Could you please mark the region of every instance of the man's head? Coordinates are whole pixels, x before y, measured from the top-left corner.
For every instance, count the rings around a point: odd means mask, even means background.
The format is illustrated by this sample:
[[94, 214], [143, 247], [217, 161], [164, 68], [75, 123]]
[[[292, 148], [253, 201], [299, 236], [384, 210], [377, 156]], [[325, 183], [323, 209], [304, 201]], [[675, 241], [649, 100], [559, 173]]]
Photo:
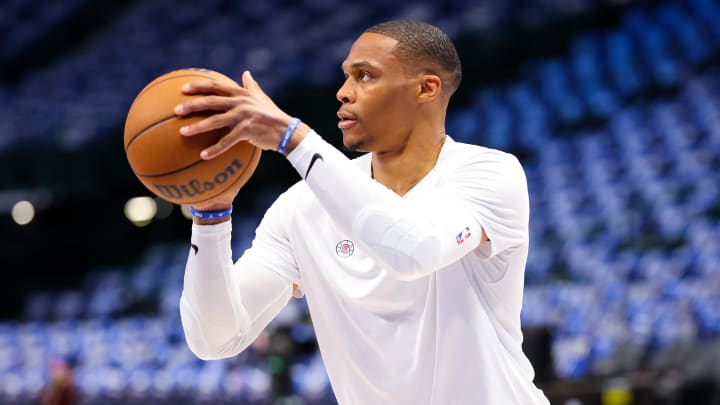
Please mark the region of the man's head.
[[409, 74], [426, 73], [438, 75], [442, 79], [444, 90], [448, 96], [452, 95], [459, 86], [462, 78], [462, 69], [460, 60], [454, 45], [448, 36], [438, 28], [426, 23], [404, 20], [397, 20], [378, 24], [367, 29], [365, 33], [377, 33], [394, 39], [398, 42], [393, 51], [404, 65]]
[[339, 126], [343, 132], [345, 146], [352, 150], [377, 152], [400, 148], [407, 143], [414, 134], [440, 135], [444, 129], [445, 112], [450, 97], [459, 86], [461, 79], [461, 66], [455, 47], [445, 33], [435, 27], [425, 23], [409, 21], [392, 21], [376, 25], [366, 30], [355, 42], [342, 66], [346, 81], [336, 94], [342, 105], [338, 114], [341, 119]]

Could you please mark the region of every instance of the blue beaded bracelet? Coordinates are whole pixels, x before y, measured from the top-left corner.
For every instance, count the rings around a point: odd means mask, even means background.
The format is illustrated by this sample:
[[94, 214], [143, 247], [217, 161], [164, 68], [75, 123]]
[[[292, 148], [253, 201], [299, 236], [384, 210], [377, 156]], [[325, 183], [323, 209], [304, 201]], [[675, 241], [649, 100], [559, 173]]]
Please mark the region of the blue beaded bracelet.
[[283, 135], [276, 151], [280, 153], [285, 153], [290, 140], [295, 130], [301, 121], [299, 118], [293, 118], [290, 122]]
[[219, 219], [227, 217], [231, 215], [233, 209], [231, 205], [228, 209], [216, 211], [201, 211], [194, 209], [191, 205], [190, 209], [190, 213], [194, 216], [201, 219]]

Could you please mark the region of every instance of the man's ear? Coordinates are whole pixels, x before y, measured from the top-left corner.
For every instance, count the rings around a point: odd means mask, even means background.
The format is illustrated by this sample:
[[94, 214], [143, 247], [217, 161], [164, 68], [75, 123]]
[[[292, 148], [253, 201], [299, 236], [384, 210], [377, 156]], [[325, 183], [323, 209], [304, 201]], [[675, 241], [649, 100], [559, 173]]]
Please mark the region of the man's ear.
[[430, 102], [436, 99], [440, 95], [442, 88], [442, 81], [439, 76], [432, 74], [423, 74], [419, 76], [418, 96], [418, 100], [422, 103]]

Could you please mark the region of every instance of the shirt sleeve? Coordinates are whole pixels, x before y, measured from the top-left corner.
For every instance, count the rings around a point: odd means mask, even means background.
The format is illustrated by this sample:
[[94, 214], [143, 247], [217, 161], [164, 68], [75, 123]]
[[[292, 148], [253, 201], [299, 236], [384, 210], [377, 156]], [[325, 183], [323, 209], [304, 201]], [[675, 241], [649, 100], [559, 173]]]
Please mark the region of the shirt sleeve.
[[443, 193], [454, 195], [456, 200], [472, 215], [490, 240], [480, 244], [476, 250], [481, 256], [489, 259], [502, 252], [508, 251], [526, 242], [529, 238], [529, 199], [525, 174], [520, 162], [512, 155], [498, 151], [489, 151], [476, 155], [459, 165], [449, 182], [443, 186]]
[[298, 188], [295, 186], [280, 195], [265, 213], [256, 231], [251, 247], [243, 253], [237, 263], [238, 267], [249, 265], [263, 267], [274, 272], [293, 283], [300, 284], [300, 274], [291, 245], [288, 228], [293, 210], [293, 197]]
[[[467, 158], [442, 187], [423, 197], [421, 202], [413, 204], [402, 198], [386, 187], [368, 177], [344, 155], [312, 131], [293, 151], [288, 158], [334, 221], [367, 248], [370, 255], [383, 264], [386, 269], [397, 278], [411, 280], [425, 276], [446, 266], [479, 247], [486, 258], [519, 243], [528, 233], [522, 222], [527, 222], [527, 213], [523, 212], [522, 205], [527, 203], [527, 191], [523, 171], [517, 160], [499, 151], [497, 161], [484, 167], [484, 158]], [[483, 228], [492, 240], [490, 244], [480, 245]], [[511, 201], [517, 197], [522, 201]]]
[[[281, 244], [277, 247], [275, 257], [266, 256], [264, 250], [260, 253], [252, 253], [254, 248], [250, 249], [233, 265], [231, 247], [231, 222], [212, 225], [201, 225], [193, 224], [191, 241], [192, 245], [186, 265], [183, 290], [180, 301], [180, 315], [188, 347], [200, 358], [208, 360], [234, 356], [249, 346], [260, 333], [285, 306], [292, 296], [294, 278], [291, 271], [284, 271], [285, 247]], [[254, 245], [265, 246], [272, 239], [270, 227], [261, 225]]]

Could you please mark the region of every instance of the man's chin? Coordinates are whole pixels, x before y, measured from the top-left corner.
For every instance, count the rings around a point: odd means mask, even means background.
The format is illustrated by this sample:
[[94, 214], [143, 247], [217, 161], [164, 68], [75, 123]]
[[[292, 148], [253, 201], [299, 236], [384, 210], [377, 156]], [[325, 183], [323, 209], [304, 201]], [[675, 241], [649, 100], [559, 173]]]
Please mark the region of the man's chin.
[[357, 140], [349, 139], [350, 137], [343, 135], [343, 144], [344, 150], [351, 152], [367, 152], [364, 149], [364, 142], [361, 140]]
[[358, 142], [358, 143], [349, 144], [345, 143], [343, 143], [344, 149], [345, 151], [354, 152], [366, 152], [363, 147], [364, 146], [362, 142]]

